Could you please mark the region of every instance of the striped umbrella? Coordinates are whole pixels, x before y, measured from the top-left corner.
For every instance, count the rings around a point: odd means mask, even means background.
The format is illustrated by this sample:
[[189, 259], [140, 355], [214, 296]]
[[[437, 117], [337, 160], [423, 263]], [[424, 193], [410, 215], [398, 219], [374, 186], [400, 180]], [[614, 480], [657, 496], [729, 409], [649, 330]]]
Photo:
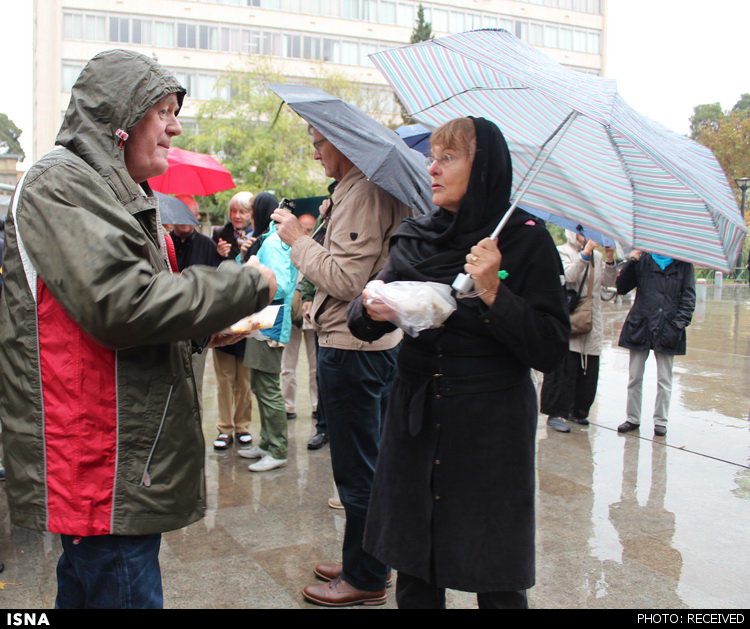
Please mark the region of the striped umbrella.
[[730, 270], [740, 251], [746, 230], [727, 178], [709, 149], [644, 117], [629, 107], [617, 92], [614, 81], [567, 69], [506, 31], [489, 29], [462, 33], [370, 55], [376, 66], [387, 77], [410, 116], [433, 128], [453, 118], [470, 115], [494, 120], [506, 137], [514, 163], [514, 203], [523, 197], [525, 203], [586, 225], [632, 247], [723, 270]]

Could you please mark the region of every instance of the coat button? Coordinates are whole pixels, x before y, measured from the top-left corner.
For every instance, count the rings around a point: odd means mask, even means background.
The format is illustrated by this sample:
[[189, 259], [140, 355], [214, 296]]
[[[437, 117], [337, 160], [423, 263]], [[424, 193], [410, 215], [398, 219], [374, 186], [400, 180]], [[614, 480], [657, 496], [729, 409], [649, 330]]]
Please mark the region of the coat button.
[[434, 497], [435, 501], [439, 501], [441, 499], [440, 496], [436, 496]]
[[440, 465], [440, 460], [438, 459], [436, 460], [435, 461], [435, 465]]
[[490, 319], [486, 318], [485, 317], [484, 321], [487, 325], [488, 324], [490, 323]]
[[435, 397], [436, 399], [440, 399], [442, 396], [440, 394], [436, 394]]
[[439, 423], [435, 425], [435, 428], [439, 430], [441, 426], [441, 424]]

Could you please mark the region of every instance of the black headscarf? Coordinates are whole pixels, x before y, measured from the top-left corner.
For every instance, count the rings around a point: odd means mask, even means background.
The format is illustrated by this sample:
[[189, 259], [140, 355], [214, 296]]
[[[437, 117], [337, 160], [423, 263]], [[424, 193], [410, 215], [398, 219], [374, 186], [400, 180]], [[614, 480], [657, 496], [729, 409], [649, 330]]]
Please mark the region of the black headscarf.
[[253, 232], [256, 237], [255, 241], [248, 250], [246, 257], [248, 258], [252, 255], [256, 255], [262, 244], [262, 235], [267, 231], [271, 221], [270, 217], [274, 210], [278, 208], [279, 202], [277, 198], [272, 193], [266, 192], [260, 192], [253, 200]]
[[[491, 234], [509, 207], [512, 182], [512, 166], [510, 154], [504, 137], [495, 124], [485, 119], [472, 117], [476, 135], [476, 153], [473, 161], [468, 188], [457, 212], [452, 212], [440, 207], [431, 214], [405, 220], [391, 239], [390, 264], [404, 280], [433, 281], [451, 284], [458, 273], [463, 272], [466, 256], [472, 246]], [[517, 209], [516, 214], [526, 214]]]

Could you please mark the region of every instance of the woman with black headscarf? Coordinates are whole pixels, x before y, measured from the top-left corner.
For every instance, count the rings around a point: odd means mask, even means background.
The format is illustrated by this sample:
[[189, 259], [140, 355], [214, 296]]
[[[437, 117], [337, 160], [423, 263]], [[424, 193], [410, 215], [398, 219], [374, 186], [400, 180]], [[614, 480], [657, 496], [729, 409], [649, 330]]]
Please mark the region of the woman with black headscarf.
[[[392, 238], [389, 262], [378, 277], [386, 283], [399, 280], [428, 281], [451, 284], [460, 271], [473, 276], [477, 295], [457, 300], [457, 309], [440, 328], [426, 330], [413, 337], [406, 336], [399, 354], [398, 373], [391, 396], [368, 515], [364, 549], [398, 571], [397, 600], [400, 607], [445, 607], [445, 588], [477, 592], [480, 607], [527, 607], [526, 590], [534, 584], [534, 465], [537, 406], [529, 369], [549, 371], [567, 354], [569, 323], [560, 280], [562, 270], [559, 255], [545, 227], [524, 211], [516, 210], [496, 241], [487, 238], [508, 209], [512, 178], [511, 158], [504, 138], [495, 125], [481, 118], [461, 118], [448, 123], [433, 133], [431, 174], [434, 203], [440, 207], [432, 214], [405, 221]], [[349, 308], [349, 324], [354, 335], [371, 341], [392, 328], [387, 305], [370, 302], [367, 290]]]

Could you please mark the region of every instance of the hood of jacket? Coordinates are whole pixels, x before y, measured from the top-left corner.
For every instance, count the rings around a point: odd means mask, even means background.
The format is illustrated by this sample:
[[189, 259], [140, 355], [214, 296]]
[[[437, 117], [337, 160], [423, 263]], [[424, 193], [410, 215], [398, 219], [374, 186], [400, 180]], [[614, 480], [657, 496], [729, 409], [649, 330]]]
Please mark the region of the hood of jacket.
[[578, 240], [578, 233], [567, 229], [565, 231], [566, 241], [569, 246], [576, 252], [583, 250], [583, 246]]
[[151, 107], [167, 95], [175, 93], [181, 106], [186, 91], [173, 75], [152, 58], [139, 53], [123, 50], [110, 50], [96, 55], [87, 63], [72, 88], [70, 101], [55, 143], [68, 149], [80, 157], [108, 181], [123, 202], [127, 202], [142, 192], [129, 175], [125, 166], [123, 141], [119, 134], [123, 131], [128, 134]]

